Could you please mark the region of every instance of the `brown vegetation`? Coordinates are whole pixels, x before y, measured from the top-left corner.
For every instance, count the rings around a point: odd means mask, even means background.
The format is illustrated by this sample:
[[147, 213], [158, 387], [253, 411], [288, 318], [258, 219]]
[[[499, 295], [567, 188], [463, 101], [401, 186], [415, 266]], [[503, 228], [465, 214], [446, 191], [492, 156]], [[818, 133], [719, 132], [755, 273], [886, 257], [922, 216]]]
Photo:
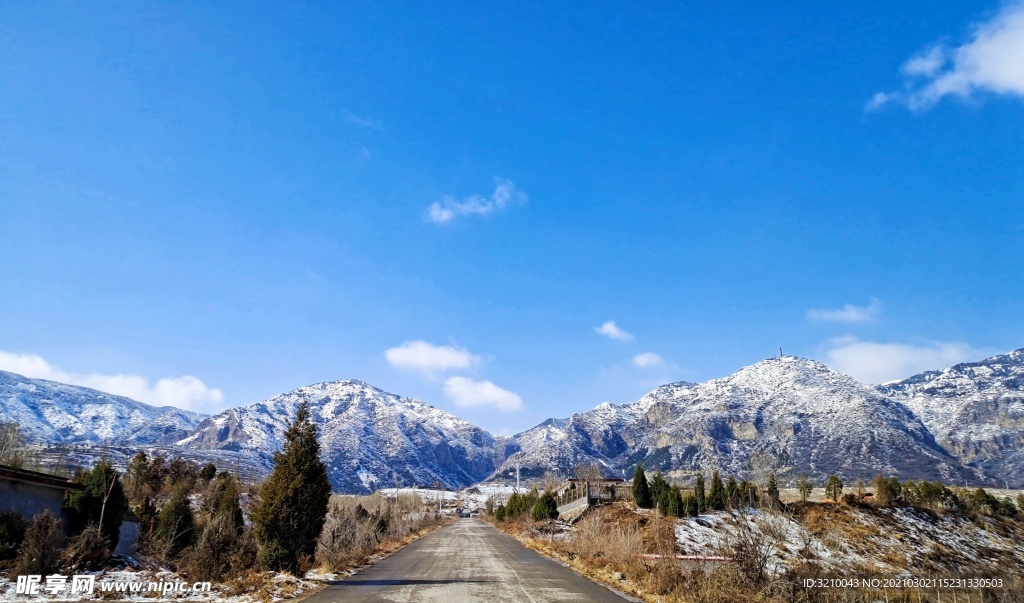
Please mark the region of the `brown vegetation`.
[[[773, 603], [796, 601], [814, 603], [887, 601], [909, 603], [954, 600], [954, 591], [929, 589], [807, 588], [804, 580], [848, 577], [883, 578], [905, 569], [911, 576], [990, 577], [1003, 579], [1003, 588], [956, 590], [956, 601], [1024, 602], [1023, 560], [1020, 547], [987, 547], [978, 539], [975, 553], [981, 561], [971, 564], [963, 553], [899, 525], [908, 512], [923, 521], [933, 521], [939, 530], [965, 530], [972, 524], [982, 533], [1002, 532], [1008, 541], [1024, 542], [1024, 526], [1018, 520], [988, 516], [973, 516], [955, 510], [941, 515], [929, 510], [909, 510], [898, 514], [886, 508], [855, 502], [851, 505], [839, 503], [801, 503], [766, 509], [738, 509], [714, 515], [721, 523], [720, 536], [704, 555], [722, 555], [732, 561], [676, 560], [675, 555], [681, 552], [674, 539], [677, 520], [621, 504], [595, 509], [572, 528], [557, 536], [527, 518], [499, 523], [499, 528], [513, 534], [528, 546], [564, 562], [580, 573], [646, 601], [717, 603], [747, 601]], [[823, 548], [836, 551], [836, 558], [824, 560], [817, 555]], [[850, 554], [843, 566], [843, 553]]]
[[326, 521], [317, 544], [316, 561], [320, 567], [329, 572], [339, 572], [367, 563], [373, 556], [388, 554], [396, 550], [447, 522], [447, 517], [438, 515], [426, 506], [418, 495], [400, 495], [397, 500], [388, 499], [376, 494], [369, 496], [335, 496], [331, 499]]

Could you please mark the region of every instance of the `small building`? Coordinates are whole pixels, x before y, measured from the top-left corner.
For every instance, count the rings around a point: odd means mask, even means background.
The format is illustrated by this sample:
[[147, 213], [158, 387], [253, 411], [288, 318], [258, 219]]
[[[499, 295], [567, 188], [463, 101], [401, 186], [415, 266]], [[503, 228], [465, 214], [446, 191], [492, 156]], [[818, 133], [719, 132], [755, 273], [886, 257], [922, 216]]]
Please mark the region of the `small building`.
[[[56, 517], [62, 518], [64, 495], [67, 491], [84, 489], [83, 485], [71, 482], [65, 477], [7, 466], [0, 464], [0, 511], [16, 511], [24, 518], [29, 520], [47, 510]], [[121, 555], [134, 555], [138, 543], [141, 524], [139, 518], [125, 517], [121, 525], [119, 541], [115, 547], [114, 554]], [[68, 528], [65, 522], [64, 529]]]
[[614, 502], [618, 500], [632, 500], [632, 489], [622, 478], [602, 478], [594, 480], [583, 480], [576, 478], [569, 478], [555, 490], [556, 503], [560, 514], [563, 518], [580, 516], [586, 509], [592, 506]]
[[82, 485], [71, 482], [65, 477], [7, 466], [0, 464], [0, 511], [14, 510], [28, 520], [48, 509], [55, 517], [60, 517], [65, 493], [70, 490], [83, 490]]

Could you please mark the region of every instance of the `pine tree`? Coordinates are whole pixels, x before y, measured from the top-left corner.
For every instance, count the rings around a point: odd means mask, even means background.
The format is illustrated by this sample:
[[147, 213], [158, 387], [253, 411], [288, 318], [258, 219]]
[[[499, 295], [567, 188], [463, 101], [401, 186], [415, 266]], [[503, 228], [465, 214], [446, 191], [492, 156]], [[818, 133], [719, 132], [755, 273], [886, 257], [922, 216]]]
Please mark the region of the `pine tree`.
[[707, 508], [706, 503], [706, 494], [704, 477], [702, 473], [697, 475], [694, 494], [696, 506], [695, 515], [698, 515], [705, 512]]
[[666, 517], [671, 515], [671, 497], [669, 491], [663, 491], [661, 495], [657, 500], [657, 508], [661, 515]]
[[300, 556], [313, 554], [326, 517], [331, 488], [325, 464], [321, 461], [316, 424], [312, 422], [307, 403], [303, 402], [299, 407], [294, 422], [290, 423], [284, 435], [285, 442], [282, 450], [274, 454], [274, 470], [263, 486], [260, 503], [254, 509], [252, 518], [260, 548], [259, 560], [262, 565], [272, 570], [298, 571]]
[[714, 471], [712, 477], [710, 489], [708, 496], [707, 503], [708, 507], [713, 510], [724, 510], [726, 505], [724, 487], [722, 480], [718, 471]]
[[638, 464], [634, 475], [632, 489], [635, 504], [640, 508], [651, 509], [654, 505], [654, 500], [648, 483], [643, 470], [642, 464]]
[[127, 468], [126, 475], [131, 487], [133, 498], [137, 499], [140, 495], [142, 486], [146, 484], [149, 468], [149, 462], [148, 455], [143, 451], [139, 451], [131, 460]]
[[668, 507], [670, 515], [674, 517], [681, 517], [685, 516], [684, 506], [682, 494], [678, 486], [672, 485], [668, 491], [669, 503]]
[[157, 534], [167, 545], [167, 555], [173, 557], [192, 544], [195, 539], [195, 521], [191, 508], [188, 492], [184, 489], [178, 489], [169, 501], [161, 508], [157, 522]]
[[825, 493], [826, 497], [834, 501], [838, 501], [842, 494], [843, 488], [843, 482], [834, 474], [828, 478], [825, 489]]
[[662, 475], [662, 474], [659, 470], [649, 482], [649, 485], [652, 497], [656, 501], [660, 500], [662, 494], [669, 489], [669, 485]]

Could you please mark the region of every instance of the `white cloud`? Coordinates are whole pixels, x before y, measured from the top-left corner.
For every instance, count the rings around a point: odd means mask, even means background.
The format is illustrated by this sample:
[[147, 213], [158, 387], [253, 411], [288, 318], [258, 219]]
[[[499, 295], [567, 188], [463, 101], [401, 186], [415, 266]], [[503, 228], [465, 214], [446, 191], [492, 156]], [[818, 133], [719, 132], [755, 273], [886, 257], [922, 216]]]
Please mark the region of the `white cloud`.
[[490, 381], [476, 381], [469, 378], [454, 375], [446, 380], [444, 386], [444, 392], [458, 407], [493, 407], [502, 411], [512, 411], [519, 410], [522, 406], [522, 399], [516, 394], [497, 386]]
[[955, 47], [939, 44], [929, 46], [908, 59], [902, 66], [903, 90], [876, 93], [865, 107], [869, 112], [890, 103], [900, 103], [915, 111], [928, 109], [948, 95], [968, 99], [978, 92], [986, 92], [1024, 98], [1024, 1], [1009, 3], [990, 20], [973, 26], [969, 41]]
[[849, 323], [856, 323], [873, 322], [877, 316], [881, 308], [881, 304], [878, 300], [873, 298], [870, 302], [868, 306], [859, 306], [848, 304], [838, 309], [812, 309], [807, 311], [807, 317], [812, 320], [821, 321], [827, 321]]
[[832, 341], [833, 346], [826, 354], [826, 364], [833, 369], [847, 374], [865, 383], [882, 383], [903, 379], [924, 371], [944, 369], [961, 362], [981, 359], [989, 354], [965, 343], [957, 342], [932, 342], [922, 345], [916, 345], [892, 342], [888, 343], [861, 341], [851, 337], [845, 337]]
[[517, 189], [512, 181], [501, 178], [495, 178], [496, 187], [490, 198], [485, 198], [479, 195], [472, 195], [460, 201], [450, 196], [445, 196], [441, 202], [436, 202], [430, 205], [427, 216], [428, 220], [436, 224], [445, 224], [460, 216], [475, 215], [485, 216], [502, 209], [512, 203], [525, 204], [528, 200], [527, 195]]
[[376, 130], [382, 129], [382, 123], [376, 119], [368, 117], [361, 117], [346, 109], [342, 109], [342, 116], [346, 124], [354, 127]]
[[108, 375], [97, 373], [84, 374], [67, 372], [51, 364], [38, 355], [12, 353], [0, 351], [0, 369], [20, 374], [27, 377], [43, 379], [87, 387], [113, 394], [127, 397], [156, 406], [171, 406], [203, 413], [213, 413], [224, 408], [224, 395], [220, 389], [207, 387], [202, 380], [188, 375], [171, 378], [162, 378], [152, 385], [146, 377], [124, 374]]
[[594, 328], [595, 332], [615, 340], [619, 340], [626, 341], [634, 339], [633, 335], [619, 328], [613, 320], [605, 321], [601, 326]]
[[633, 359], [633, 364], [639, 367], [643, 368], [658, 367], [664, 365], [664, 360], [657, 354], [652, 352], [648, 352], [637, 355]]
[[480, 357], [472, 354], [466, 350], [450, 346], [438, 346], [422, 340], [406, 341], [396, 347], [391, 348], [385, 351], [385, 356], [388, 362], [395, 367], [420, 371], [429, 375], [455, 369], [469, 369], [480, 362]]

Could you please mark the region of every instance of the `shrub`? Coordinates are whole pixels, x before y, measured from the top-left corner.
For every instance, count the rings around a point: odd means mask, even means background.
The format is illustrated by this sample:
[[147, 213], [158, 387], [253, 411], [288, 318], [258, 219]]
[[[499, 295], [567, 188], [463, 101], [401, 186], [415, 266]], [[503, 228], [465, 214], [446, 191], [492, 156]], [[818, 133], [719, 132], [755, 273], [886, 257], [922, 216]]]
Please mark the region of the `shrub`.
[[208, 522], [203, 530], [194, 550], [189, 553], [183, 564], [190, 577], [198, 580], [211, 581], [223, 581], [231, 577], [232, 559], [239, 541], [240, 533], [230, 514], [223, 514], [214, 517]]
[[14, 575], [34, 574], [41, 575], [47, 575], [52, 573], [57, 569], [60, 556], [59, 548], [63, 540], [63, 536], [59, 520], [47, 510], [33, 518], [31, 523], [27, 529], [15, 566]]
[[94, 524], [86, 527], [83, 531], [70, 541], [64, 553], [64, 565], [70, 569], [96, 570], [102, 568], [103, 564], [109, 560], [112, 548], [108, 540], [104, 538], [98, 526]]
[[0, 560], [8, 560], [17, 557], [17, 552], [23, 541], [27, 530], [29, 526], [29, 522], [24, 519], [20, 513], [12, 510], [0, 512]]
[[559, 514], [557, 507], [557, 503], [553, 495], [549, 492], [545, 492], [542, 496], [538, 498], [532, 511], [532, 516], [535, 521], [543, 521], [549, 519], [556, 519]]
[[504, 520], [515, 520], [519, 519], [525, 515], [532, 515], [532, 511], [537, 502], [538, 495], [535, 490], [527, 494], [520, 494], [516, 493], [512, 494], [504, 508]]
[[208, 463], [199, 471], [198, 478], [204, 482], [208, 482], [213, 479], [216, 474], [216, 466], [212, 463]]

